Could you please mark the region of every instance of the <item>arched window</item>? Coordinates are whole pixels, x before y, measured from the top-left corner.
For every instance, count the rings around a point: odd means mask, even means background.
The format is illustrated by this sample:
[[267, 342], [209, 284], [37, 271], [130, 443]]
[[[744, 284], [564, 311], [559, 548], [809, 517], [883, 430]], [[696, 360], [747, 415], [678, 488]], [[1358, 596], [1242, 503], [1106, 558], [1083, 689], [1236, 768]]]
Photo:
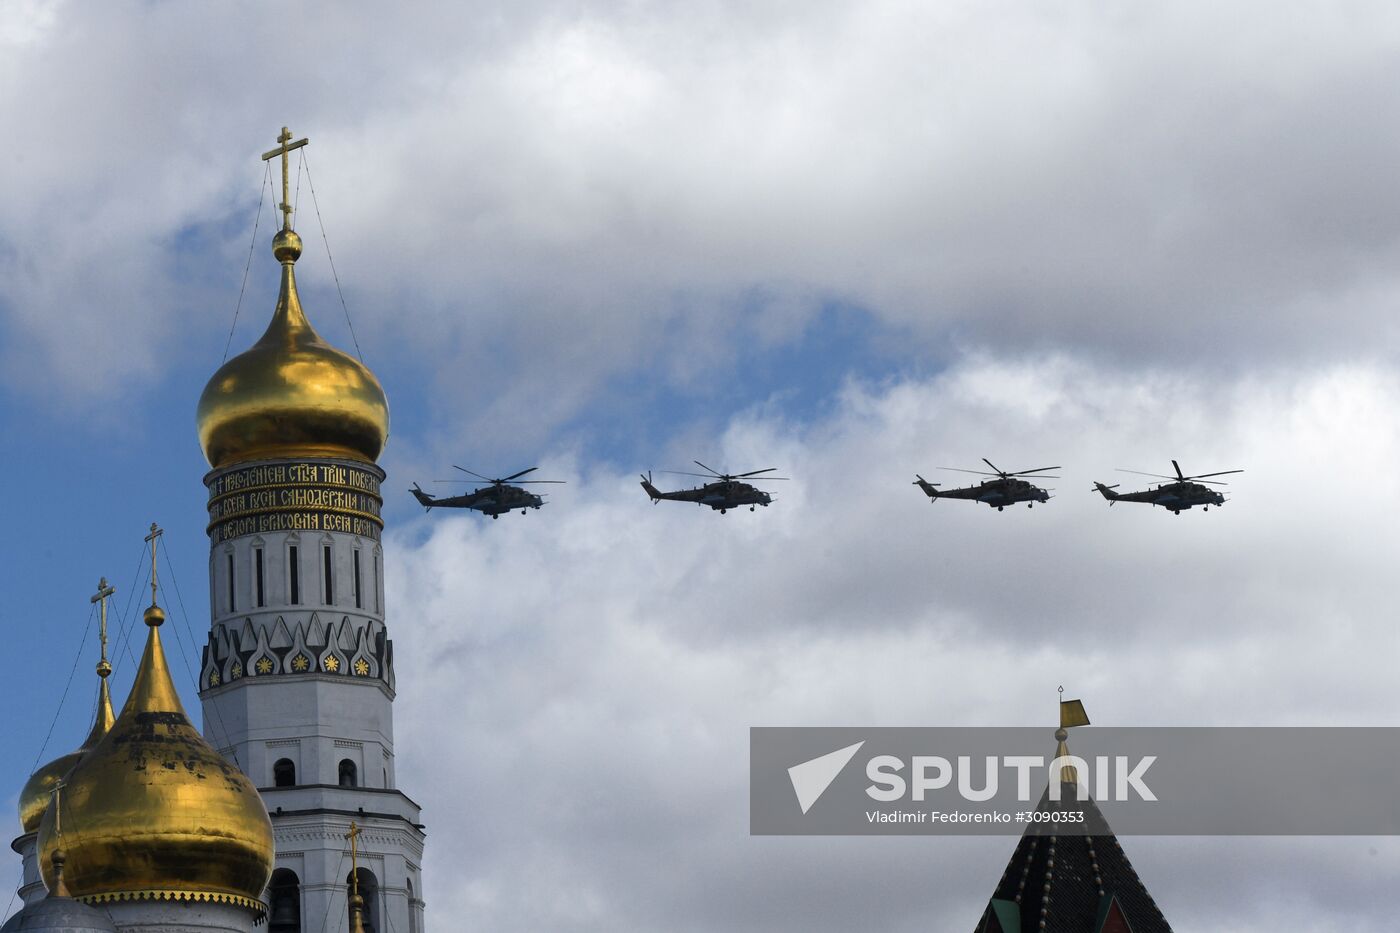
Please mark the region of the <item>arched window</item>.
[[291, 787], [296, 785], [295, 766], [291, 759], [284, 758], [279, 760], [273, 765], [274, 786], [279, 787]]
[[293, 871], [285, 868], [280, 868], [273, 872], [269, 885], [269, 933], [301, 933], [299, 879]]
[[355, 763], [349, 759], [342, 759], [339, 764], [339, 785], [343, 787], [358, 787], [357, 769]]
[[352, 878], [357, 880], [359, 894], [364, 902], [363, 922], [366, 933], [378, 933], [380, 926], [378, 880], [371, 871], [363, 867], [347, 876], [347, 912], [349, 898], [352, 888]]

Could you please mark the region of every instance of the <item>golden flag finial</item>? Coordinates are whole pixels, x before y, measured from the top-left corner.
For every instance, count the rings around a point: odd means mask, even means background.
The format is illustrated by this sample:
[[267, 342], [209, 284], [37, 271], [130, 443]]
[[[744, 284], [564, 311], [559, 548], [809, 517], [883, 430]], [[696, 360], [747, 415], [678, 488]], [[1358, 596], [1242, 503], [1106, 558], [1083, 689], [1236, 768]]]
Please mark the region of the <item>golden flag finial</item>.
[[308, 137], [292, 142], [292, 135], [288, 128], [284, 126], [278, 138], [279, 147], [263, 154], [260, 159], [267, 161], [280, 155], [282, 175], [282, 200], [279, 206], [284, 215], [283, 230], [289, 232], [292, 228], [292, 218], [293, 209], [290, 201], [288, 153], [309, 144]]
[[[1075, 699], [1067, 701], [1063, 699], [1064, 687], [1058, 686], [1060, 717], [1060, 725], [1055, 734], [1057, 744], [1056, 759], [1069, 758], [1069, 753], [1067, 745], [1068, 728], [1091, 724], [1081, 700]], [[1071, 766], [1063, 768], [1060, 781], [1078, 784], [1078, 769]]]
[[100, 630], [99, 634], [101, 655], [97, 668], [97, 672], [100, 677], [105, 678], [111, 673], [111, 665], [107, 657], [108, 638], [107, 631], [107, 599], [115, 593], [114, 587], [110, 586], [106, 578], [102, 577], [99, 582], [97, 592], [91, 597], [90, 602], [100, 603]]
[[1063, 700], [1064, 688], [1061, 684], [1058, 689], [1060, 697], [1060, 730], [1091, 724], [1081, 700], [1077, 699], [1069, 700]]

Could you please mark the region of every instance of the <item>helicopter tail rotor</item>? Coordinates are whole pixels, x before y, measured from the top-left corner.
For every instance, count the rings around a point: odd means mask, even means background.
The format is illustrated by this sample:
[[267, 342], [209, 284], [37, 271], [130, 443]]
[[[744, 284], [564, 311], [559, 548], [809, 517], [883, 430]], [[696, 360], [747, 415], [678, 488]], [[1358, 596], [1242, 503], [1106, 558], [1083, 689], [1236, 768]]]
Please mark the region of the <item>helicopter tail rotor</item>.
[[659, 502], [662, 497], [661, 493], [652, 483], [651, 471], [647, 471], [649, 472], [641, 477], [641, 484], [651, 500], [653, 505]]

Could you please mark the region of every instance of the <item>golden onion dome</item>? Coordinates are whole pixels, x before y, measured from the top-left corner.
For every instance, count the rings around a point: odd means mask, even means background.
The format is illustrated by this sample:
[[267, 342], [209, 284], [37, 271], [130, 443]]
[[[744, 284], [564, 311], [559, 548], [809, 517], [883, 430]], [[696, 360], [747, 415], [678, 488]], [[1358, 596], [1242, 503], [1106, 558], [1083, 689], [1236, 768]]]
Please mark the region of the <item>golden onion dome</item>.
[[375, 462], [388, 438], [389, 418], [386, 395], [376, 377], [366, 366], [323, 341], [307, 320], [298, 298], [293, 267], [302, 250], [300, 236], [285, 228], [274, 237], [273, 254], [282, 265], [281, 289], [272, 321], [259, 341], [250, 349], [224, 364], [207, 383], [196, 410], [199, 438], [206, 457], [214, 468], [248, 460], [305, 456], [333, 456]]
[[272, 826], [264, 805], [251, 781], [206, 742], [187, 718], [170, 676], [158, 629], [165, 614], [154, 605], [147, 610], [148, 639], [131, 694], [110, 730], [67, 776], [58, 804], [45, 812], [38, 835], [45, 885], [54, 885], [52, 855], [60, 846], [67, 856], [63, 879], [73, 897], [90, 902], [141, 899], [215, 901], [240, 905], [261, 912], [260, 897], [270, 876], [274, 855]]
[[112, 669], [104, 659], [98, 668], [100, 679], [99, 697], [93, 724], [87, 737], [78, 750], [60, 757], [42, 766], [31, 775], [19, 794], [19, 814], [23, 833], [36, 832], [52, 797], [53, 788], [110, 729], [115, 719], [106, 678]]

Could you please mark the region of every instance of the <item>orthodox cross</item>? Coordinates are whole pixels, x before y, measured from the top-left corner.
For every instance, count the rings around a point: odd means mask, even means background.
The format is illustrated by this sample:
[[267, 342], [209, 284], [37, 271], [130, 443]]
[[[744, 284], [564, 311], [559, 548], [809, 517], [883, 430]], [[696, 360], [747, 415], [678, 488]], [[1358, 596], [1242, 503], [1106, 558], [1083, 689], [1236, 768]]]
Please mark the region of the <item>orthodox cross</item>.
[[151, 579], [152, 601], [153, 606], [157, 604], [157, 542], [163, 532], [154, 521], [150, 527], [150, 534], [143, 539], [151, 544]]
[[292, 151], [305, 146], [310, 141], [306, 137], [292, 142], [292, 135], [288, 128], [284, 126], [281, 134], [278, 138], [279, 147], [265, 153], [260, 157], [264, 162], [281, 155], [282, 181], [282, 201], [279, 206], [284, 215], [283, 230], [292, 230], [291, 221], [292, 207], [289, 194], [289, 169], [288, 154]]
[[358, 836], [362, 833], [362, 829], [352, 819], [348, 833], [344, 836], [350, 841], [352, 850], [352, 869], [351, 878], [352, 894], [358, 896], [357, 844]]
[[61, 837], [61, 822], [60, 793], [66, 786], [65, 782], [61, 777], [55, 784], [52, 789], [52, 803], [54, 815], [54, 822], [55, 836]]
[[107, 632], [107, 599], [116, 592], [109, 584], [104, 576], [99, 581], [97, 593], [91, 597], [90, 602], [95, 603], [100, 603], [100, 635], [101, 659], [97, 668], [99, 676], [105, 677], [111, 672], [111, 666], [107, 659], [107, 645], [108, 641]]

